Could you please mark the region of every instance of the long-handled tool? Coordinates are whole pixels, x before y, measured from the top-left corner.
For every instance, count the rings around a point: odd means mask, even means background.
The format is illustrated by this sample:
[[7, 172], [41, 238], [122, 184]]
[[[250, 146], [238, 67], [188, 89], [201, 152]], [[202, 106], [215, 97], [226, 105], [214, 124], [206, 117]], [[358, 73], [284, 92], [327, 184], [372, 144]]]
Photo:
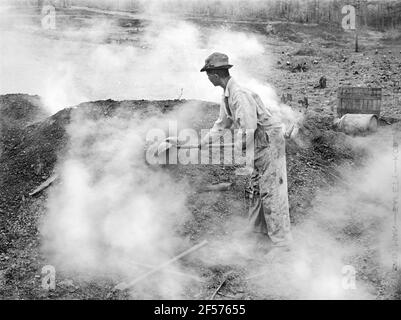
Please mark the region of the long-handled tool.
[[[156, 149], [154, 156], [159, 156], [174, 146], [178, 149], [198, 149], [199, 145], [190, 144], [186, 145], [180, 145], [175, 141], [170, 140], [170, 138], [167, 138], [167, 139], [159, 144], [157, 150]], [[210, 144], [205, 146], [205, 147], [210, 148], [217, 148], [232, 147], [234, 146], [233, 142], [228, 144]]]

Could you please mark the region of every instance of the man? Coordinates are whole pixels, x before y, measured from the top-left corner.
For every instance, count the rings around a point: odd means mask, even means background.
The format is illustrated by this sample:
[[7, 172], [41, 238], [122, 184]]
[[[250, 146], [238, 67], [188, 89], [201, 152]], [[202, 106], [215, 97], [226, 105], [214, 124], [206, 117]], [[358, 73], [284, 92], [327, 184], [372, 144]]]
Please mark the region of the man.
[[[253, 167], [249, 186], [246, 191], [249, 199], [249, 214], [250, 226], [257, 236], [259, 245], [265, 248], [287, 246], [292, 240], [290, 225], [287, 184], [285, 142], [282, 124], [278, 121], [264, 105], [259, 96], [253, 92], [240, 86], [230, 75], [229, 70], [233, 65], [229, 64], [227, 55], [220, 53], [213, 53], [205, 60], [205, 64], [201, 71], [207, 73], [208, 78], [213, 85], [222, 87], [224, 91], [219, 117], [210, 131], [202, 140], [199, 147], [207, 145], [210, 140], [215, 140], [223, 134], [225, 129], [235, 126], [247, 132], [245, 143], [245, 148], [254, 148]], [[249, 135], [249, 131], [254, 133]]]

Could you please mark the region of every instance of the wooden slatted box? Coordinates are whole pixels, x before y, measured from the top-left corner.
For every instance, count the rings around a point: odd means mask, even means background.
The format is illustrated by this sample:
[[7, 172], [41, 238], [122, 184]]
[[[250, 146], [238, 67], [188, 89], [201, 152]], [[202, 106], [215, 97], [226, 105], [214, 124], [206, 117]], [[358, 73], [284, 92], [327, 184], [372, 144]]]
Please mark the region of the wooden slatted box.
[[380, 117], [381, 106], [382, 102], [382, 88], [352, 87], [342, 87], [338, 89], [338, 96], [337, 113], [340, 118], [345, 114], [374, 114]]

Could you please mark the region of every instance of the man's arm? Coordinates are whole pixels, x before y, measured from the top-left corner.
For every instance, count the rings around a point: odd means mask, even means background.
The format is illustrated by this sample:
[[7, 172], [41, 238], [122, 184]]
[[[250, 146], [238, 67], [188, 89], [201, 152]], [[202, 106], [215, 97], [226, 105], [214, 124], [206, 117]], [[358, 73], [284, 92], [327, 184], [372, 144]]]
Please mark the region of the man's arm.
[[[242, 150], [245, 148], [253, 148], [254, 144], [254, 134], [257, 127], [257, 103], [248, 93], [240, 92], [233, 97], [236, 113], [235, 117], [239, 125], [243, 132], [239, 132], [239, 135], [236, 141], [236, 146], [237, 150]], [[244, 139], [244, 133], [246, 139]]]
[[[199, 144], [199, 148], [206, 145], [215, 141], [223, 134], [225, 129], [231, 128], [233, 121], [227, 117], [227, 115], [225, 111], [225, 106], [221, 102], [220, 107], [219, 118], [218, 118], [209, 132], [202, 138], [200, 143]], [[212, 140], [210, 143], [210, 139]]]

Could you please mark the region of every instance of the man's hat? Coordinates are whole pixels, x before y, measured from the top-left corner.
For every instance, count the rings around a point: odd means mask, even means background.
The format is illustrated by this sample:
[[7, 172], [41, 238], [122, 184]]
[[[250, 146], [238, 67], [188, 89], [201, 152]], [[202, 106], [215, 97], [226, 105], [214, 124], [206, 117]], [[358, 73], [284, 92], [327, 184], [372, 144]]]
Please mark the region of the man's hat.
[[224, 69], [229, 69], [234, 65], [229, 64], [228, 56], [225, 54], [216, 52], [212, 54], [205, 60], [205, 66], [200, 70], [201, 72], [209, 70]]

